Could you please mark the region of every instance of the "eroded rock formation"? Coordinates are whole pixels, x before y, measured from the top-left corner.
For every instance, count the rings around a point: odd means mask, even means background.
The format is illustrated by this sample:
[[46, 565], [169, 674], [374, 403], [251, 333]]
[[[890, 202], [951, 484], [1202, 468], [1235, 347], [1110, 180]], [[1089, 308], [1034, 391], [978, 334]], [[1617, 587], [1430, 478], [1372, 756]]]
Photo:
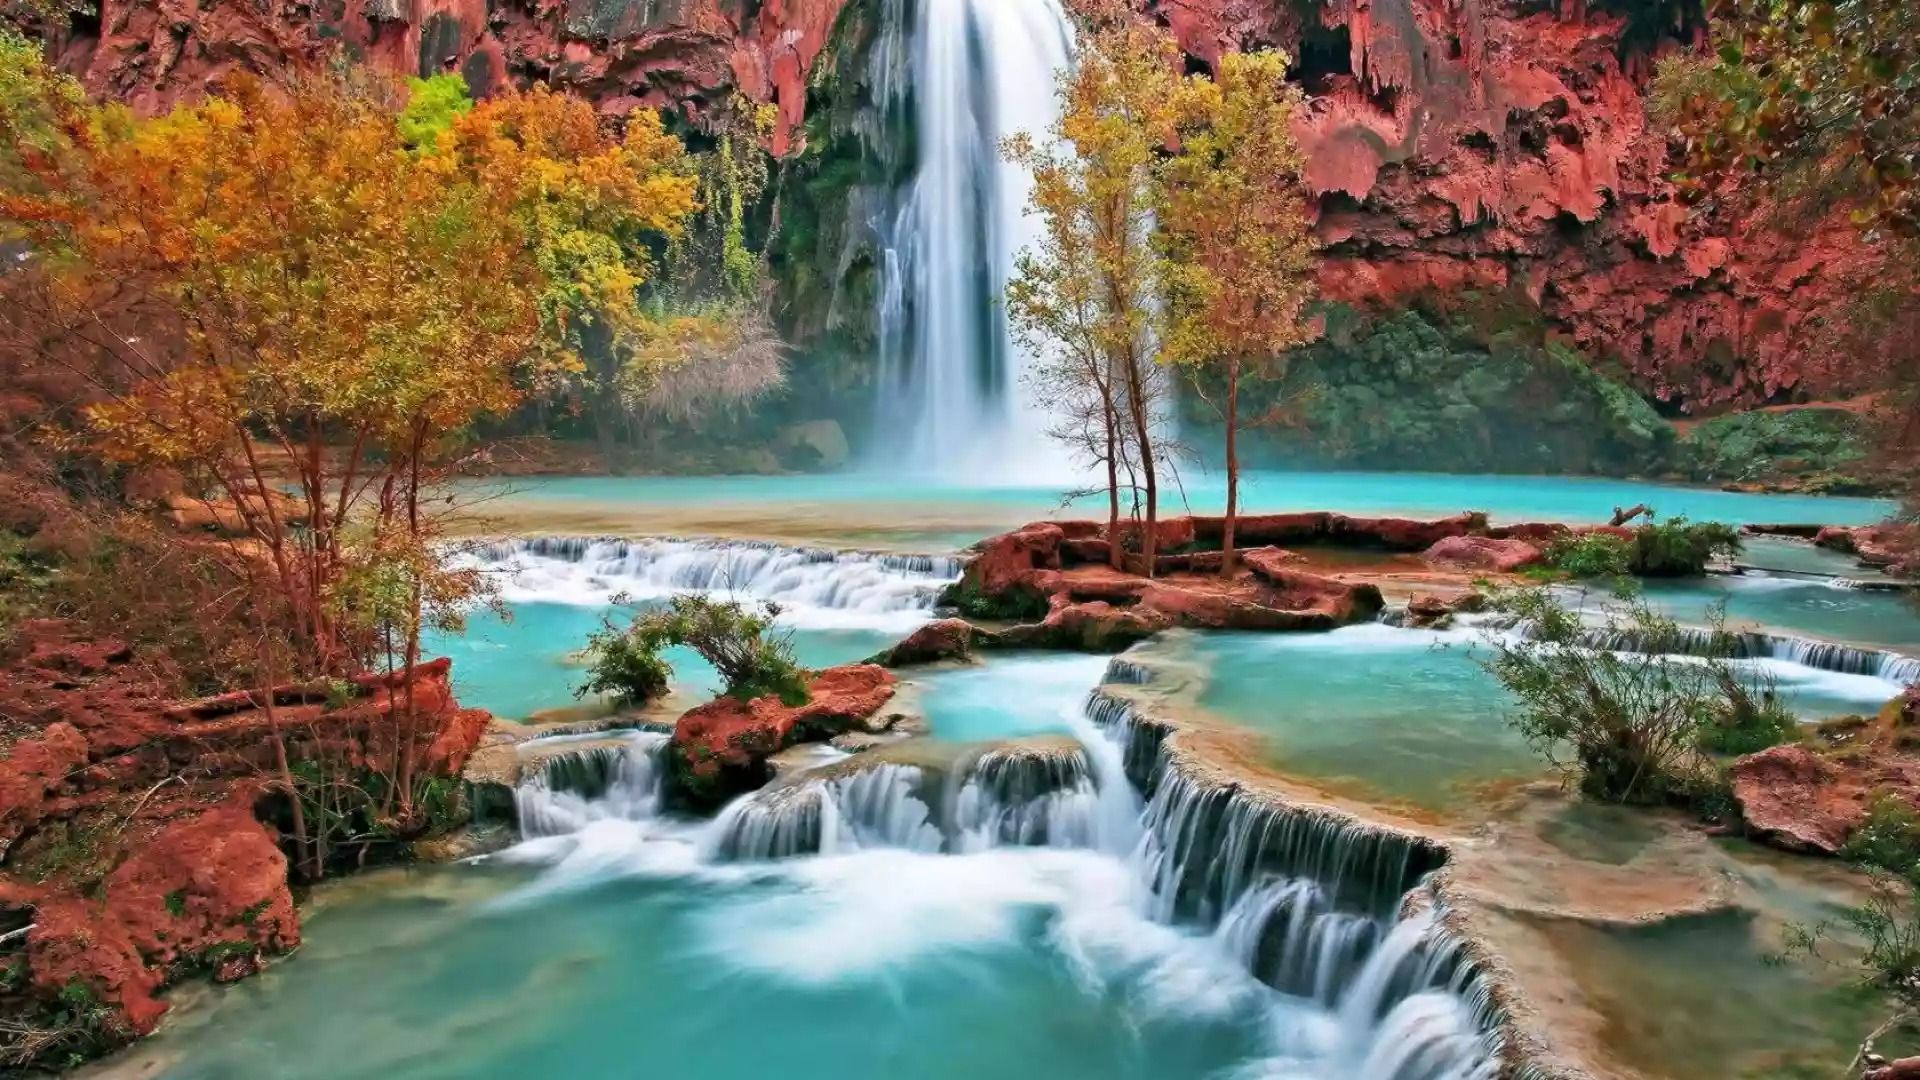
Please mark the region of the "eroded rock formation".
[[[1658, 56], [1704, 43], [1704, 20], [1696, 0], [1643, 0], [1545, 5], [1518, 0], [1145, 0], [1195, 58], [1209, 62], [1229, 48], [1274, 44], [1289, 51], [1312, 102], [1298, 123], [1327, 253], [1322, 272], [1324, 294], [1368, 308], [1397, 307], [1420, 295], [1491, 289], [1526, 295], [1567, 335], [1594, 356], [1620, 362], [1643, 390], [1692, 409], [1822, 395], [1832, 387], [1808, 335], [1821, 317], [1873, 275], [1873, 260], [1842, 213], [1786, 236], [1762, 206], [1683, 206], [1667, 181], [1667, 139], [1646, 117], [1646, 81]], [[747, 6], [722, 0], [509, 0], [331, 0], [325, 3], [208, 4], [103, 0], [98, 20], [79, 19], [54, 41], [58, 61], [95, 91], [152, 110], [194, 94], [236, 68], [276, 74], [342, 47], [383, 67], [416, 75], [456, 70], [481, 94], [508, 82], [546, 82], [585, 94], [613, 116], [639, 106], [669, 107], [694, 117], [734, 90], [776, 107], [775, 152], [796, 150], [810, 86], [836, 49], [864, 48], [863, 33], [834, 34], [843, 11], [876, 12], [885, 0], [772, 0]], [[863, 93], [825, 80], [813, 96]], [[819, 317], [788, 313], [796, 327], [818, 329]]]
[[641, 106], [678, 108], [696, 113], [735, 88], [778, 109], [773, 150], [785, 153], [806, 106], [806, 80], [847, 0], [773, 0], [748, 5], [722, 0], [363, 0], [207, 4], [184, 0], [102, 0], [98, 19], [80, 21], [57, 41], [56, 58], [93, 90], [148, 112], [194, 96], [234, 69], [273, 75], [320, 60], [340, 48], [383, 68], [420, 76], [455, 70], [481, 95], [508, 82], [542, 82], [577, 91], [613, 115]]
[[699, 805], [716, 805], [727, 796], [758, 788], [772, 778], [768, 758], [801, 741], [823, 741], [854, 729], [868, 727], [895, 692], [895, 677], [883, 667], [857, 663], [818, 671], [809, 684], [810, 699], [803, 705], [789, 707], [772, 694], [748, 701], [723, 696], [687, 712], [675, 725], [671, 747], [674, 771], [683, 796]]

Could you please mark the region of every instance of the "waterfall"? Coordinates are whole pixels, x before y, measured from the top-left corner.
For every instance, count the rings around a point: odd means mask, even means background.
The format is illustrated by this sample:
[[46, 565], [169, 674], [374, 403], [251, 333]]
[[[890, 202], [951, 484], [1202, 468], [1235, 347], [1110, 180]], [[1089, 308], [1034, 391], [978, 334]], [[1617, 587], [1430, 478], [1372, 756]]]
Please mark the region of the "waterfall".
[[1095, 847], [1099, 841], [1102, 799], [1086, 754], [1043, 746], [1008, 745], [988, 748], [957, 763], [951, 776], [931, 767], [856, 760], [823, 776], [804, 777], [739, 798], [724, 809], [712, 828], [709, 852], [718, 859], [733, 861], [827, 854], [881, 847], [918, 851], [957, 853], [1012, 846]]
[[[1110, 691], [1093, 691], [1075, 744], [1059, 739], [1013, 741], [961, 752], [946, 764], [854, 757], [738, 799], [698, 832], [696, 864], [843, 855], [883, 848], [953, 858], [986, 857], [984, 850], [1043, 846], [1109, 853], [1129, 863], [1141, 917], [1194, 929], [1276, 992], [1315, 1005], [1332, 1022], [1302, 1048], [1333, 1071], [1296, 1074], [1381, 1080], [1492, 1080], [1500, 1057], [1502, 1019], [1479, 967], [1441, 925], [1438, 897], [1422, 885], [1446, 856], [1433, 842], [1316, 808], [1287, 805], [1186, 760], [1168, 741], [1169, 728]], [[635, 733], [610, 746], [588, 740], [575, 752], [555, 754], [521, 785], [522, 819], [530, 834], [585, 828], [606, 817], [646, 820], [659, 810], [661, 735]], [[1150, 796], [1143, 806], [1128, 775], [1141, 776]]]
[[1043, 139], [1053, 116], [1055, 75], [1070, 62], [1071, 29], [1057, 0], [916, 0], [907, 77], [875, 80], [901, 109], [910, 93], [918, 162], [884, 242], [879, 306], [881, 389], [874, 432], [873, 459], [895, 469], [976, 475], [1017, 463], [1030, 475], [1036, 464], [1059, 462], [1064, 456], [1046, 443], [1044, 410], [1021, 393], [1021, 368], [999, 303], [1016, 254], [1038, 231], [1026, 212], [1032, 178], [1000, 157], [1000, 141], [1019, 130]]
[[960, 575], [961, 562], [953, 557], [834, 551], [741, 541], [551, 537], [496, 542], [479, 547], [467, 556], [469, 564], [501, 575], [503, 599], [600, 606], [620, 592], [642, 601], [690, 591], [779, 602], [795, 624], [818, 626], [860, 625], [886, 629], [904, 628], [927, 618], [943, 588]]
[[[663, 733], [636, 730], [606, 741], [600, 736], [585, 738], [566, 737], [566, 741], [582, 743], [579, 749], [561, 750], [530, 765], [513, 792], [520, 833], [527, 838], [561, 835], [577, 831], [593, 821], [611, 819], [639, 821], [655, 817], [662, 807], [666, 774], [664, 755], [671, 736]], [[558, 740], [537, 740], [522, 749], [523, 754], [533, 751]]]
[[1715, 631], [1693, 627], [1678, 627], [1672, 635], [1662, 634], [1654, 641], [1628, 627], [1597, 627], [1583, 633], [1581, 643], [1595, 649], [1642, 653], [1653, 651], [1670, 654], [1717, 657], [1732, 660], [1774, 659], [1828, 672], [1876, 677], [1900, 687], [1920, 680], [1920, 659], [1888, 651], [1755, 631]]
[[1151, 670], [1139, 663], [1117, 656], [1110, 659], [1102, 680], [1105, 684], [1136, 685], [1143, 685], [1152, 681]]

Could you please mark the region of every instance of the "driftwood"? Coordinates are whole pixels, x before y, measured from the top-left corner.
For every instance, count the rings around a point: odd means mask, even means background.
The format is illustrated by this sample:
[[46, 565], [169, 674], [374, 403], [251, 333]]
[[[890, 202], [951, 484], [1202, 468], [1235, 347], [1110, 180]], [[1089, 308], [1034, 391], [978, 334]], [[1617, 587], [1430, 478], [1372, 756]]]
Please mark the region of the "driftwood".
[[1610, 528], [1623, 526], [1637, 517], [1644, 515], [1651, 521], [1651, 510], [1646, 504], [1642, 503], [1629, 508], [1615, 507], [1609, 523]]

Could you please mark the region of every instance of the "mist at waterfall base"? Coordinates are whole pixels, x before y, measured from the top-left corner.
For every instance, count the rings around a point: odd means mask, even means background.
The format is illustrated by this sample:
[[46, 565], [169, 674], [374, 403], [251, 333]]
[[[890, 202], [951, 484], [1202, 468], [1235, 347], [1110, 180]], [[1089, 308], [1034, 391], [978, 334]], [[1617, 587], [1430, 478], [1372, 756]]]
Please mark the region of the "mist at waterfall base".
[[[1405, 985], [1425, 922], [1365, 938], [1377, 962], [1348, 968], [1326, 995], [1278, 993], [1249, 974], [1248, 913], [1226, 913], [1216, 928], [1171, 924], [1146, 882], [1182, 872], [1194, 853], [1160, 848], [1140, 824], [1157, 818], [1184, 837], [1180, 785], [1166, 785], [1169, 796], [1143, 815], [1129, 788], [1110, 789], [1130, 814], [1107, 814], [1092, 847], [997, 847], [950, 855], [873, 845], [769, 862], [717, 860], [715, 836], [730, 816], [703, 823], [654, 816], [650, 801], [608, 795], [609, 813], [531, 820], [560, 823], [547, 834], [478, 864], [379, 874], [333, 888], [307, 922], [302, 951], [254, 979], [221, 992], [141, 1047], [133, 1070], [174, 1080], [348, 1077], [672, 1076], [689, 1080], [1030, 1077], [1054, 1080], [1290, 1077], [1296, 1080], [1439, 1080], [1484, 1074], [1467, 1006], [1448, 992]], [[1013, 700], [1032, 701], [1031, 723], [1058, 707], [1059, 672], [1015, 667], [1005, 685]], [[1100, 775], [1119, 759], [1083, 717], [1076, 726]], [[663, 736], [634, 735], [632, 752], [650, 753]], [[1255, 907], [1266, 913], [1271, 891], [1253, 890]], [[627, 769], [635, 784], [654, 774]]]

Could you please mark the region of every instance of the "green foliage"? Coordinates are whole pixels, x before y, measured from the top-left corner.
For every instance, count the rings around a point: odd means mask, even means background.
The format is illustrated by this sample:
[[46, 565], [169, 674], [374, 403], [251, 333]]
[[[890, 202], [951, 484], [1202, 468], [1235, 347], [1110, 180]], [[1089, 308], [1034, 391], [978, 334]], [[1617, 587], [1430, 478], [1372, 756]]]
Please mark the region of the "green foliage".
[[1811, 173], [1811, 186], [1861, 201], [1860, 221], [1910, 236], [1920, 227], [1920, 175], [1915, 154], [1920, 138], [1920, 12], [1902, 0], [1808, 0], [1794, 4], [1769, 0], [1718, 0], [1710, 5], [1716, 50], [1711, 59], [1676, 51], [1660, 63], [1650, 100], [1656, 117], [1677, 127], [1684, 138], [1683, 170], [1674, 177], [1684, 196], [1697, 199], [1716, 194], [1745, 173], [1769, 178]]
[[672, 670], [658, 653], [667, 643], [654, 634], [644, 633], [638, 622], [627, 628], [616, 627], [611, 621], [603, 621], [602, 628], [590, 636], [585, 651], [589, 661], [587, 679], [574, 690], [576, 698], [598, 695], [610, 696], [618, 704], [640, 704], [665, 694]]
[[463, 77], [454, 73], [441, 73], [425, 79], [413, 78], [408, 80], [409, 98], [396, 120], [401, 140], [412, 149], [430, 149], [436, 145], [441, 135], [452, 129], [454, 118], [471, 110], [474, 106]]
[[1920, 867], [1920, 815], [1903, 800], [1887, 792], [1877, 793], [1863, 822], [1855, 828], [1839, 851], [1841, 857], [1868, 868], [1909, 877]]
[[1866, 468], [1866, 423], [1859, 415], [1840, 409], [1799, 409], [1785, 412], [1758, 411], [1728, 415], [1701, 422], [1685, 433], [1675, 447], [1674, 470], [1689, 479], [1702, 482], [1768, 483], [1783, 484], [1790, 481], [1799, 490], [1830, 494], [1865, 494], [1876, 488]]
[[1718, 556], [1736, 554], [1741, 548], [1740, 534], [1733, 527], [1717, 522], [1689, 523], [1684, 516], [1676, 516], [1644, 525], [1635, 530], [1632, 557], [1632, 572], [1643, 577], [1690, 577], [1702, 574], [1710, 560]]
[[1620, 537], [1603, 532], [1588, 532], [1567, 535], [1553, 541], [1543, 553], [1550, 568], [1577, 579], [1623, 579], [1632, 573], [1631, 545]]
[[[1673, 441], [1672, 430], [1637, 393], [1597, 372], [1586, 358], [1547, 336], [1537, 314], [1511, 305], [1484, 304], [1448, 314], [1410, 310], [1372, 320], [1337, 305], [1326, 313], [1327, 331], [1322, 340], [1297, 351], [1285, 378], [1243, 388], [1247, 415], [1267, 421], [1249, 451], [1270, 464], [1402, 469], [1410, 463], [1451, 471], [1563, 472], [1624, 474], [1660, 471]], [[1189, 418], [1203, 421], [1211, 410], [1189, 407]]]
[[[1512, 616], [1523, 633], [1489, 635], [1493, 653], [1482, 665], [1518, 700], [1510, 721], [1550, 762], [1578, 776], [1582, 792], [1604, 801], [1640, 803], [1694, 799], [1697, 791], [1711, 790], [1704, 753], [1757, 748], [1791, 734], [1794, 720], [1777, 701], [1770, 678], [1733, 667], [1734, 640], [1717, 614], [1704, 643], [1636, 597], [1603, 627], [1590, 627], [1545, 589], [1530, 589], [1497, 597], [1494, 606]], [[1592, 647], [1603, 639], [1613, 648]]]
[[0, 647], [4, 647], [12, 637], [14, 627], [21, 621], [41, 612], [47, 599], [46, 594], [56, 568], [53, 560], [30, 551], [22, 537], [10, 531], [0, 530]]
[[642, 612], [623, 632], [610, 625], [593, 636], [587, 649], [592, 660], [588, 682], [578, 693], [595, 692], [596, 685], [609, 693], [642, 692], [655, 685], [664, 690], [667, 667], [657, 654], [668, 646], [688, 646], [716, 668], [723, 680], [723, 695], [745, 701], [772, 694], [788, 705], [803, 705], [809, 697], [807, 672], [795, 661], [790, 634], [774, 631], [780, 608], [771, 602], [749, 607], [738, 601], [713, 599], [699, 594], [681, 594], [669, 599], [665, 608]]
[[953, 608], [966, 617], [997, 621], [1018, 622], [1044, 617], [1049, 609], [1046, 597], [1035, 590], [1017, 585], [996, 593], [988, 593], [971, 580], [964, 577], [941, 593], [939, 604]]
[[176, 918], [185, 914], [185, 894], [183, 890], [174, 890], [167, 893], [163, 898], [163, 904], [168, 913]]

